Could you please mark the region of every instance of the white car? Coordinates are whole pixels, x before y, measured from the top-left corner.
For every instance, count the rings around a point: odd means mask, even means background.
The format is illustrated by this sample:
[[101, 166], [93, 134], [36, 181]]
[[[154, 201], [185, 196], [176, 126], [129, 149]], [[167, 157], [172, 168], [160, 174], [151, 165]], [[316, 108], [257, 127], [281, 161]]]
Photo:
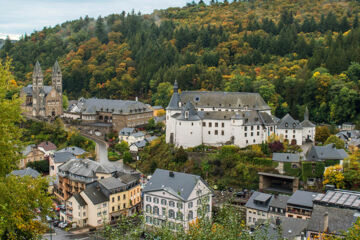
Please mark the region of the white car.
[[60, 228], [64, 228], [67, 227], [68, 223], [66, 222], [63, 222], [59, 223], [58, 227]]

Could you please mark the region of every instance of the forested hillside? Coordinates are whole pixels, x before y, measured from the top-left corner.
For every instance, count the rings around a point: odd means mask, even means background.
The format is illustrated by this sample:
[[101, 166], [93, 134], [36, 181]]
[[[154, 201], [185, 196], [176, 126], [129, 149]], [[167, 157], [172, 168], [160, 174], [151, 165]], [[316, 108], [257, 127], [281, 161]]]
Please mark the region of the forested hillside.
[[72, 21], [25, 36], [15, 44], [7, 42], [0, 51], [0, 57], [4, 58], [8, 55], [13, 59], [14, 73], [19, 83], [26, 84], [31, 81], [32, 68], [36, 60], [40, 61], [45, 72], [46, 81], [50, 81], [51, 67], [57, 58], [63, 70], [64, 90], [70, 98], [87, 97], [92, 96], [125, 99], [138, 97], [148, 103], [166, 105], [170, 95], [173, 81], [177, 79], [182, 90], [201, 89], [205, 90], [250, 91], [259, 92], [272, 108], [278, 118], [289, 112], [295, 117], [301, 119], [306, 105], [310, 111], [310, 118], [316, 122], [339, 123], [346, 121], [360, 122], [360, 34], [359, 21], [360, 3], [356, 1], [305, 0], [299, 1], [272, 0], [217, 2], [211, 1], [208, 6], [202, 2], [192, 3], [182, 8], [173, 8], [157, 11], [150, 15], [130, 14], [121, 13], [95, 19], [87, 17]]

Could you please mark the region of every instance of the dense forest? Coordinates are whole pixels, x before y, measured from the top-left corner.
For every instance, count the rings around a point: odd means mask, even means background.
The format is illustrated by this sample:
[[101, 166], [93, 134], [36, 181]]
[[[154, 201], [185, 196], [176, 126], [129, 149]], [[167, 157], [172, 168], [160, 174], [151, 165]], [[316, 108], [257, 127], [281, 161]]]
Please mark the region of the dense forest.
[[360, 122], [360, 32], [359, 21], [360, 3], [356, 1], [310, 0], [297, 1], [273, 0], [226, 1], [220, 2], [212, 0], [207, 5], [202, 0], [188, 4], [182, 8], [171, 8], [164, 10], [158, 10], [149, 15], [132, 12], [127, 14], [124, 12], [94, 19], [86, 17], [71, 21], [24, 36], [16, 43], [6, 41], [0, 52], [0, 58], [12, 57], [16, 80], [22, 85], [30, 83], [33, 65], [38, 59], [44, 69], [46, 82], [50, 82], [51, 67], [57, 58], [63, 70], [64, 90], [70, 99], [93, 96], [120, 99], [131, 99], [137, 96], [145, 102], [166, 106], [171, 94], [172, 84], [176, 78], [182, 90], [215, 90], [259, 92], [272, 108], [274, 114], [280, 117], [289, 112], [296, 118], [301, 119], [306, 105], [310, 111], [310, 117], [313, 121], [337, 124], [347, 121]]

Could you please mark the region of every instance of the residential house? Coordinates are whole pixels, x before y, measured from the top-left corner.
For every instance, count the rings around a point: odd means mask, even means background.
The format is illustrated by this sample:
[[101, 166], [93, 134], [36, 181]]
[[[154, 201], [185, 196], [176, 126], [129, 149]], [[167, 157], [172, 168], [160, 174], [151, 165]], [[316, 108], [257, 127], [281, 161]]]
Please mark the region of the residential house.
[[21, 159], [18, 165], [19, 169], [20, 167], [21, 169], [26, 167], [27, 163], [32, 162], [45, 160], [46, 154], [46, 152], [38, 148], [35, 144], [31, 144], [26, 147], [24, 151], [21, 152], [24, 157], [25, 158]]
[[130, 152], [136, 153], [140, 151], [145, 147], [148, 142], [144, 139], [145, 140], [142, 140], [132, 143], [129, 148]]
[[90, 186], [83, 190], [80, 194], [81, 196], [87, 204], [88, 213], [88, 217], [87, 224], [91, 227], [95, 227], [95, 228], [103, 226], [103, 224], [109, 222], [109, 202], [108, 198], [104, 195], [100, 189], [100, 188], [94, 186]]
[[269, 215], [268, 213], [269, 218], [274, 219], [281, 217], [283, 217], [286, 215], [287, 201], [288, 201], [290, 197], [288, 195], [276, 194], [272, 196], [272, 197], [269, 204]]
[[145, 133], [141, 131], [133, 133], [127, 138], [127, 142], [129, 146], [134, 143], [137, 142], [141, 141], [145, 139]]
[[306, 155], [306, 160], [309, 161], [324, 161], [322, 162], [331, 161], [336, 161], [342, 165], [344, 159], [348, 157], [348, 155], [344, 149], [337, 149], [335, 145], [335, 144], [332, 143], [324, 146], [312, 146]]
[[45, 152], [46, 156], [48, 156], [55, 152], [57, 148], [56, 145], [49, 141], [45, 141], [38, 144], [38, 148], [44, 152]]
[[353, 226], [356, 221], [356, 219], [360, 216], [358, 211], [353, 209], [349, 209], [330, 206], [325, 206], [314, 204], [313, 211], [307, 227], [307, 239], [319, 239], [319, 235], [322, 235], [322, 237], [329, 236], [342, 236], [346, 230]]
[[119, 134], [119, 142], [123, 141], [128, 142], [128, 137], [136, 132], [135, 129], [136, 128], [130, 128], [126, 127], [120, 130], [118, 136]]
[[68, 152], [72, 154], [78, 158], [82, 156], [82, 155], [86, 153], [86, 151], [79, 147], [73, 146], [69, 146], [71, 147], [66, 147], [57, 151], [58, 153], [61, 152]]
[[89, 159], [71, 159], [58, 167], [58, 173], [59, 181], [57, 186], [55, 186], [54, 193], [57, 198], [61, 201], [65, 201], [75, 193], [81, 192], [86, 188], [86, 184], [94, 182], [99, 179], [108, 178], [119, 172], [125, 172], [124, 165], [117, 163], [110, 163], [106, 165]]
[[267, 220], [269, 217], [269, 206], [272, 196], [271, 194], [268, 194], [255, 191], [251, 196], [247, 203], [245, 204], [246, 210], [246, 224], [249, 226], [254, 225], [260, 220]]
[[313, 200], [317, 195], [317, 193], [299, 190], [297, 190], [288, 200], [287, 202], [286, 217], [293, 218], [306, 219], [310, 219], [313, 208]]
[[37, 171], [29, 167], [24, 169], [19, 170], [15, 170], [10, 173], [9, 175], [12, 175], [20, 177], [29, 176], [34, 177], [32, 178], [37, 178], [37, 177], [42, 175]]
[[348, 131], [355, 130], [356, 125], [352, 123], [348, 122], [346, 122], [341, 125], [341, 130], [344, 131]]
[[286, 167], [290, 167], [294, 169], [299, 168], [301, 168], [300, 154], [296, 153], [273, 153], [273, 155], [272, 160], [278, 162], [278, 165], [276, 169], [278, 170], [280, 174], [285, 174], [285, 171], [284, 166]]
[[148, 181], [143, 190], [143, 209], [145, 220], [145, 225], [148, 227], [157, 227], [167, 225], [170, 229], [175, 231], [182, 228], [186, 230], [189, 228], [189, 224], [193, 223], [198, 218], [207, 218], [211, 219], [212, 215], [212, 190], [203, 179], [199, 176], [185, 173], [168, 171], [169, 170], [157, 169], [156, 170], [149, 181]]
[[353, 146], [357, 147], [360, 146], [360, 131], [358, 130], [350, 130], [346, 131], [341, 131], [335, 135], [338, 137], [342, 140], [344, 141], [346, 147]]
[[71, 159], [77, 158], [76, 157], [73, 153], [69, 152], [55, 152], [54, 154], [50, 155], [49, 160], [49, 175], [52, 176], [56, 176], [58, 172], [58, 167], [64, 163], [65, 163]]
[[75, 223], [77, 228], [78, 227], [83, 227], [87, 226], [88, 216], [88, 205], [80, 193], [77, 193], [73, 195], [66, 201], [66, 218], [65, 216], [60, 220], [65, 221], [71, 223]]

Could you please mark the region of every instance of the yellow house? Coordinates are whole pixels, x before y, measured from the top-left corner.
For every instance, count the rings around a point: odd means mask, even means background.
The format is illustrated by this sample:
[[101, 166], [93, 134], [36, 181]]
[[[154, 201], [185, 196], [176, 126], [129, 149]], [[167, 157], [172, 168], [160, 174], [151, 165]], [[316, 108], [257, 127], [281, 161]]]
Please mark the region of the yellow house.
[[110, 219], [114, 220], [118, 219], [120, 215], [128, 216], [133, 214], [140, 209], [141, 198], [140, 181], [139, 183], [140, 175], [138, 174], [133, 174], [121, 173], [118, 178], [112, 177], [98, 180], [98, 183], [104, 194], [109, 197], [109, 207]]

